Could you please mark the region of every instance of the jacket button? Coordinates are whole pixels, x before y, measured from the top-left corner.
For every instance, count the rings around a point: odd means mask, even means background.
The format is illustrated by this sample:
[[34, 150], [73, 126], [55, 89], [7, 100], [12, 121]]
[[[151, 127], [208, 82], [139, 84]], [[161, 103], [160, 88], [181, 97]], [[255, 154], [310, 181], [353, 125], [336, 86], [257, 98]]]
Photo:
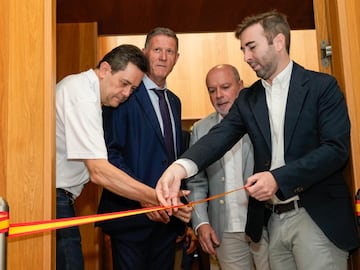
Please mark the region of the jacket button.
[[270, 164], [270, 160], [266, 160], [268, 161], [265, 161], [265, 166], [268, 167], [269, 167], [271, 163]]
[[220, 205], [221, 204], [224, 204], [225, 203], [224, 200], [219, 200]]

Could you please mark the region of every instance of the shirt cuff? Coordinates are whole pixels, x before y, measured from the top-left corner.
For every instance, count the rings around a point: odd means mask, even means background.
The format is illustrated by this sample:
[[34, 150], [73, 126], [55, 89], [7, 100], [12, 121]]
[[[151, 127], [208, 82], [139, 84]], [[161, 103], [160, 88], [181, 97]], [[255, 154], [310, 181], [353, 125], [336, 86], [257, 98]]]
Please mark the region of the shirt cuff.
[[198, 172], [198, 168], [196, 164], [196, 163], [189, 159], [183, 158], [176, 160], [174, 163], [181, 165], [185, 170], [187, 175], [186, 178], [190, 177], [194, 175]]
[[195, 234], [198, 235], [198, 231], [197, 231], [199, 227], [205, 224], [209, 224], [209, 222], [202, 222], [198, 224], [194, 229]]

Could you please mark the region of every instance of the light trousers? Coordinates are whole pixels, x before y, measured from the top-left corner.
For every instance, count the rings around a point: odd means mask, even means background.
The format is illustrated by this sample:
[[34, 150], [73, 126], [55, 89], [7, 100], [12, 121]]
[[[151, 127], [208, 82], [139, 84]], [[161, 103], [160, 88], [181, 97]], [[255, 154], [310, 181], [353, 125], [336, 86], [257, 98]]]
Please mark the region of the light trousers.
[[348, 252], [340, 249], [331, 242], [308, 214], [304, 208], [299, 208], [279, 215], [274, 213], [271, 216], [268, 224], [269, 238], [269, 254], [271, 269], [274, 270], [346, 270], [347, 266]]
[[220, 246], [216, 250], [217, 256], [221, 269], [222, 270], [249, 270], [253, 269], [262, 270], [269, 270], [268, 249], [268, 239], [267, 232], [264, 229], [262, 239], [258, 243], [252, 242], [246, 234], [242, 232], [229, 233], [224, 231]]

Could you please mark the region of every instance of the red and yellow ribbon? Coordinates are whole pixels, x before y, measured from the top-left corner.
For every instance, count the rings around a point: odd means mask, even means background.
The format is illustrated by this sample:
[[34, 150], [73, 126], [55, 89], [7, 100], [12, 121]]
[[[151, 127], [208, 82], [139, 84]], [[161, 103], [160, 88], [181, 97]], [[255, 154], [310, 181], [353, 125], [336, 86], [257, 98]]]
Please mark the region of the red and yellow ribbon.
[[10, 221], [9, 223], [9, 213], [7, 212], [0, 212], [0, 233], [4, 233], [8, 231], [9, 225]]
[[356, 214], [359, 218], [360, 216], [360, 199], [357, 199], [355, 202], [355, 206]]
[[141, 214], [157, 211], [183, 207], [188, 206], [194, 207], [192, 206], [199, 204], [222, 197], [234, 192], [244, 189], [244, 187], [239, 188], [220, 194], [200, 200], [183, 205], [174, 206], [168, 207], [159, 206], [125, 211], [91, 215], [86, 216], [76, 217], [57, 219], [45, 221], [40, 221], [24, 223], [11, 224], [10, 221], [8, 212], [0, 212], [0, 233], [8, 233], [8, 237], [13, 237], [49, 231], [52, 230], [75, 226], [118, 218]]

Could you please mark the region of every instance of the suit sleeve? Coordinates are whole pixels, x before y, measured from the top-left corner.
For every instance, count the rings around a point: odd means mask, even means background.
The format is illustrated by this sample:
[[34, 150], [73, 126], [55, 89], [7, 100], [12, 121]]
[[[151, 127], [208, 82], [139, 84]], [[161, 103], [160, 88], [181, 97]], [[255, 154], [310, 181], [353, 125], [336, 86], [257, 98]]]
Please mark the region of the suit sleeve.
[[196, 163], [199, 169], [202, 170], [207, 167], [214, 162], [219, 159], [239, 141], [246, 132], [246, 128], [243, 123], [239, 108], [238, 98], [233, 105], [230, 111], [226, 117], [218, 124], [211, 128], [209, 132], [188, 149], [181, 157], [189, 159]]
[[[191, 190], [189, 197], [190, 201], [197, 201], [208, 197], [208, 178], [204, 169], [196, 175], [187, 179], [186, 184], [187, 189]], [[200, 204], [194, 205], [195, 211], [193, 212], [192, 217], [192, 225], [194, 229], [198, 227], [200, 223], [209, 223], [209, 219], [207, 211], [208, 202], [205, 202]], [[196, 143], [196, 142], [201, 136], [199, 135], [197, 126], [195, 125], [192, 131], [190, 139], [190, 146]]]

